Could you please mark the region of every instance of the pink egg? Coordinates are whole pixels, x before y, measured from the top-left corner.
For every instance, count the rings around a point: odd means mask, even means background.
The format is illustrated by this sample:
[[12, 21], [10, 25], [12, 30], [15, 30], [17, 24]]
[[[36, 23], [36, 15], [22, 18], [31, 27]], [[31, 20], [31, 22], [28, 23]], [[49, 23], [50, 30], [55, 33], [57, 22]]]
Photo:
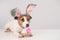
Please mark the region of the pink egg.
[[29, 28], [26, 28], [27, 33], [31, 33], [31, 28], [27, 27]]

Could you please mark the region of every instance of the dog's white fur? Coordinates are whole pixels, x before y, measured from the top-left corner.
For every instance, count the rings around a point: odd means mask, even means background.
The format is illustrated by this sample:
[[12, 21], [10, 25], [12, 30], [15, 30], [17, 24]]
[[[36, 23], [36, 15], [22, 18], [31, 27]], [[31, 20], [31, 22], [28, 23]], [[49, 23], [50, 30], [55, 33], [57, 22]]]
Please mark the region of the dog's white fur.
[[[20, 36], [22, 36], [18, 33], [21, 32], [22, 32], [23, 28], [22, 29], [18, 23], [18, 20], [13, 20], [9, 22], [5, 25], [5, 27], [4, 31], [7, 31], [8, 27], [15, 35]], [[27, 26], [25, 25], [29, 23], [24, 16], [24, 19], [26, 21], [24, 21], [22, 26], [25, 27]], [[23, 32], [24, 34], [24, 31]], [[25, 32], [26, 32], [26, 31], [25, 30]]]

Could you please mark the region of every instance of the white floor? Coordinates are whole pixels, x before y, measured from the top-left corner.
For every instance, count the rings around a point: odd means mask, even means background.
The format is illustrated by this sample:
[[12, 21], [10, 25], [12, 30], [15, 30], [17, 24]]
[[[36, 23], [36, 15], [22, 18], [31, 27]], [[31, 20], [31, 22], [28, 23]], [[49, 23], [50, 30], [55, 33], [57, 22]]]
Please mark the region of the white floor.
[[0, 40], [60, 40], [60, 30], [57, 29], [56, 31], [55, 29], [53, 30], [49, 29], [51, 30], [45, 29], [47, 30], [33, 30], [33, 37], [23, 38], [19, 38], [15, 36], [12, 32], [8, 32], [6, 33], [1, 30], [0, 31]]

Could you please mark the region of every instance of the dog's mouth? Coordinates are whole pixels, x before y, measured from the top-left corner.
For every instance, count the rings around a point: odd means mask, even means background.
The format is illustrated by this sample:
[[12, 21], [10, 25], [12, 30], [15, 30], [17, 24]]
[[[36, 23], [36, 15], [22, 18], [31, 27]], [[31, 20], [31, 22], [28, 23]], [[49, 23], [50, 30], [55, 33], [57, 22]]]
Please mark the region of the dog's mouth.
[[22, 25], [21, 28], [24, 28], [22, 29], [27, 28], [30, 26], [23, 27]]
[[29, 24], [27, 24], [24, 26], [20, 25], [22, 29], [23, 28], [24, 30], [24, 28], [28, 28], [29, 26]]
[[22, 25], [21, 28], [24, 28], [22, 29], [27, 28], [30, 26], [23, 27]]

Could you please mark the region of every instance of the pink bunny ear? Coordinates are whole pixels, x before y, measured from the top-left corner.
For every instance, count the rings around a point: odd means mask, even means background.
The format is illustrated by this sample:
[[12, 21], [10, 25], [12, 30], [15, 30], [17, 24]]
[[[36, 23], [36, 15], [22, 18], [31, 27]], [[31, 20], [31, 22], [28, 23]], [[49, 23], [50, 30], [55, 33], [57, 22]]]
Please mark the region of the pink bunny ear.
[[27, 10], [26, 10], [29, 15], [36, 6], [36, 4], [30, 4], [27, 6]]
[[21, 13], [19, 9], [17, 9], [16, 14], [15, 16], [19, 17]]

